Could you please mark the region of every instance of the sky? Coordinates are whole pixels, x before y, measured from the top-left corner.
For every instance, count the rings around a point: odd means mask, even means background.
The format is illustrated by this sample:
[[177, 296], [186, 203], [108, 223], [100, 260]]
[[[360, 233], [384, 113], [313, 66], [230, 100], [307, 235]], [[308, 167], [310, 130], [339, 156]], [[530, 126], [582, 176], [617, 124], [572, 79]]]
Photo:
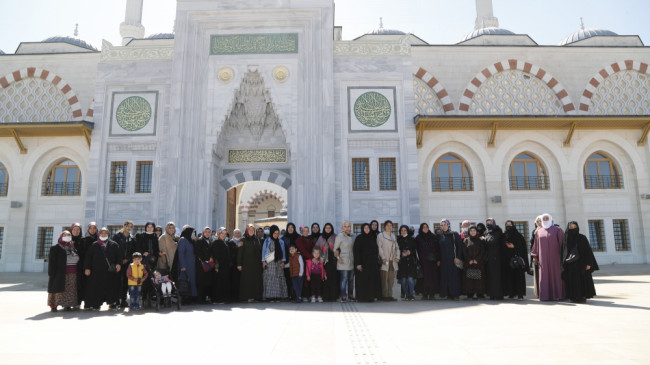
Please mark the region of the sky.
[[[555, 45], [568, 35], [580, 29], [580, 17], [584, 19], [585, 28], [598, 28], [611, 30], [621, 35], [639, 35], [644, 44], [650, 45], [650, 24], [647, 20], [650, 9], [650, 0], [493, 0], [494, 14], [499, 20], [501, 27], [519, 34], [527, 34], [540, 45]], [[0, 49], [7, 53], [14, 53], [20, 42], [37, 42], [56, 35], [73, 36], [75, 24], [79, 24], [79, 37], [101, 50], [102, 38], [116, 45], [120, 45], [119, 25], [124, 19], [126, 0], [0, 0]], [[476, 13], [474, 0], [336, 0], [335, 5], [335, 25], [343, 27], [343, 39], [347, 40], [356, 38], [379, 26], [379, 17], [383, 18], [384, 28], [398, 29], [405, 32], [414, 34], [430, 44], [455, 44], [466, 34], [473, 31]], [[162, 32], [172, 32], [174, 23], [176, 0], [144, 0], [143, 23], [146, 35]]]

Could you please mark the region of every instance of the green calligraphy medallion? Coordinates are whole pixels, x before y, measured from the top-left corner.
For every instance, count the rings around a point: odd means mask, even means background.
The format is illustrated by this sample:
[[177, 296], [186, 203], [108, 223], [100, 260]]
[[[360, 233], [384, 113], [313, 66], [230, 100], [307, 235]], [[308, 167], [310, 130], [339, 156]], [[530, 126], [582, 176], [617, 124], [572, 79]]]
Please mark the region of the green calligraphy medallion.
[[138, 96], [131, 96], [122, 101], [117, 108], [116, 115], [116, 119], [119, 126], [125, 130], [133, 132], [133, 131], [137, 131], [145, 127], [151, 119], [152, 113], [152, 109], [150, 103], [142, 97]]
[[355, 116], [359, 122], [368, 127], [378, 127], [386, 123], [390, 117], [392, 108], [388, 99], [383, 95], [377, 92], [371, 91], [372, 92], [367, 92], [359, 96], [355, 102], [354, 107], [354, 112]]

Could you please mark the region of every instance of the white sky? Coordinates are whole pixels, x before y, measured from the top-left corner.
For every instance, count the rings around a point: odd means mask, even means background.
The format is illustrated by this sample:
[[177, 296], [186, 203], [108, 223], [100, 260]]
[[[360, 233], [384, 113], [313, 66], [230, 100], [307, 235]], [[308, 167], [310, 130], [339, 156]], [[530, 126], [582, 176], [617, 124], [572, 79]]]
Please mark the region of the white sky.
[[[519, 34], [529, 34], [539, 45], [555, 45], [566, 36], [579, 29], [580, 17], [584, 18], [585, 28], [599, 28], [611, 30], [621, 35], [639, 35], [645, 44], [650, 44], [650, 0], [493, 0], [495, 16], [499, 18], [500, 26]], [[125, 0], [0, 0], [0, 50], [13, 54], [20, 42], [40, 41], [55, 35], [73, 35], [75, 24], [79, 23], [79, 36], [100, 50], [102, 38], [116, 45], [120, 44], [119, 25], [124, 19]], [[379, 26], [379, 18], [383, 17], [384, 27], [397, 29], [414, 34], [431, 44], [453, 44], [473, 30], [475, 16], [475, 0], [336, 0], [335, 24], [343, 26], [343, 39], [353, 39]], [[173, 30], [176, 0], [144, 0], [143, 23], [146, 35]]]

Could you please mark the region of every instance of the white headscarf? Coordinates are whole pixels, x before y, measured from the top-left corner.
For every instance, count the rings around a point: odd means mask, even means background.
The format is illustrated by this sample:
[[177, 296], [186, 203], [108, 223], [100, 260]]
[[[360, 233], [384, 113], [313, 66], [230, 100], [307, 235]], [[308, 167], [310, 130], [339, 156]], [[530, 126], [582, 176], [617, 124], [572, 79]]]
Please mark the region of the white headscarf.
[[[540, 217], [542, 220], [542, 227], [546, 229], [549, 229], [553, 224], [553, 219], [551, 215], [547, 213], [545, 213], [540, 216]], [[545, 221], [543, 217], [548, 216], [548, 221]]]

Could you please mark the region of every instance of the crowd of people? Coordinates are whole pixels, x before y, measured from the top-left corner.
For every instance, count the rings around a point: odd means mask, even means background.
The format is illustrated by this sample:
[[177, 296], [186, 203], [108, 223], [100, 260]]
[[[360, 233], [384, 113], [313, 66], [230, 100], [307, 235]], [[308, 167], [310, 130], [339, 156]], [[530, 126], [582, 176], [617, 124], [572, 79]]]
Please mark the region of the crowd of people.
[[[223, 227], [213, 231], [209, 226], [198, 232], [190, 225], [183, 226], [178, 236], [175, 224], [171, 221], [163, 228], [147, 221], [142, 232], [132, 235], [133, 221], [126, 221], [115, 235], [91, 222], [84, 237], [79, 222], [62, 232], [49, 254], [48, 305], [52, 311], [80, 309], [97, 310], [105, 303], [112, 309], [139, 310], [143, 290], [157, 290], [166, 305], [171, 305], [172, 291], [176, 291], [184, 304], [219, 304], [235, 302], [282, 301], [306, 302], [341, 301], [396, 301], [400, 297], [405, 301], [415, 300], [417, 294], [422, 300], [445, 299], [459, 300], [461, 296], [474, 300], [485, 298], [493, 300], [514, 299], [523, 300], [526, 294], [526, 274], [535, 275], [535, 294], [541, 301], [569, 299], [574, 302], [583, 302], [596, 295], [592, 275], [598, 267], [587, 238], [580, 233], [577, 222], [570, 222], [565, 231], [555, 225], [549, 213], [536, 218], [529, 257], [527, 242], [511, 220], [507, 220], [503, 231], [492, 218], [472, 226], [468, 220], [461, 223], [461, 232], [452, 231], [449, 220], [443, 219], [433, 233], [427, 223], [422, 223], [417, 231], [403, 224], [394, 234], [392, 221], [386, 220], [381, 228], [377, 220], [363, 224], [359, 235], [353, 236], [351, 222], [345, 221], [337, 234], [332, 224], [326, 223], [322, 230], [318, 223], [298, 228], [290, 222], [282, 232], [277, 226], [258, 228], [249, 223], [243, 233], [237, 228], [230, 234]], [[401, 294], [392, 293], [395, 279], [401, 284]]]

